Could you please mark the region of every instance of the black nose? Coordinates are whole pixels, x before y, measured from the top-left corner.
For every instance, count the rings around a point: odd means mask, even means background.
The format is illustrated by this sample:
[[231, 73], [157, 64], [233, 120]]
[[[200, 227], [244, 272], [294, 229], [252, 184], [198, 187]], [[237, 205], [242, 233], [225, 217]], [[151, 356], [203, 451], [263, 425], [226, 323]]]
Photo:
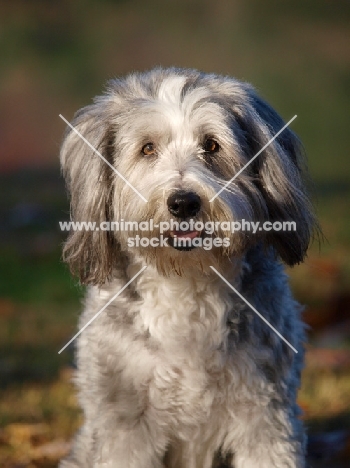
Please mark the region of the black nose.
[[186, 218], [195, 216], [199, 212], [201, 205], [201, 199], [196, 193], [183, 191], [178, 191], [169, 196], [167, 201], [168, 209], [171, 214], [178, 218]]

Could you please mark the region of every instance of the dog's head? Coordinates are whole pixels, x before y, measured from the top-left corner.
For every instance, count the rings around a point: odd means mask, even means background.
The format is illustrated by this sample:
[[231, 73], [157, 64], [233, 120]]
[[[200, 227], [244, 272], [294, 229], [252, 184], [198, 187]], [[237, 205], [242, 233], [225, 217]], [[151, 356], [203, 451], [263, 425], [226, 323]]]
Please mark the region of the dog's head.
[[[218, 264], [223, 257], [239, 256], [250, 246], [258, 242], [273, 246], [276, 253], [289, 266], [303, 261], [309, 243], [313, 225], [313, 214], [304, 188], [303, 175], [304, 171], [300, 143], [288, 127], [270, 144], [215, 198], [216, 193], [256, 155], [285, 124], [273, 109], [258, 96], [250, 85], [225, 77], [203, 74], [193, 70], [157, 69], [147, 73], [130, 75], [123, 80], [112, 80], [105, 95], [96, 98], [93, 104], [82, 109], [77, 113], [72, 124], [100, 154], [103, 159], [98, 155], [72, 130], [67, 131], [61, 150], [61, 161], [71, 195], [72, 219], [76, 221], [111, 222], [131, 221], [138, 223], [154, 220], [150, 231], [76, 231], [71, 233], [65, 247], [65, 258], [84, 283], [102, 283], [108, 280], [122, 255], [140, 256], [166, 274], [175, 271], [180, 275], [187, 269], [205, 269], [210, 265]], [[230, 223], [243, 220], [248, 221], [294, 221], [297, 229], [291, 232], [230, 232]], [[131, 245], [130, 237], [160, 238], [161, 228], [168, 222], [170, 227], [163, 235], [168, 241], [169, 246]], [[198, 223], [174, 228], [170, 221]], [[212, 223], [212, 231], [201, 229], [200, 224]], [[215, 236], [226, 242], [213, 243]]]

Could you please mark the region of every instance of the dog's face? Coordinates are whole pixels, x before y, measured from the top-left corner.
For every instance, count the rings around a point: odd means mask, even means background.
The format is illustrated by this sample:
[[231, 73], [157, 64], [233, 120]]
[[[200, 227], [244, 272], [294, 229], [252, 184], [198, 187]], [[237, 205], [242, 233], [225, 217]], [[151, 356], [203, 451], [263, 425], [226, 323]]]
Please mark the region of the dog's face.
[[[139, 223], [152, 219], [155, 226], [168, 222], [170, 227], [162, 236], [168, 239], [168, 246], [130, 246], [128, 238], [137, 236], [159, 239], [161, 234], [159, 226], [148, 232], [142, 231], [133, 232], [79, 231], [72, 233], [66, 244], [66, 257], [83, 282], [101, 283], [107, 280], [123, 251], [134, 257], [141, 256], [149, 263], [155, 264], [161, 273], [168, 274], [174, 271], [179, 274], [195, 269], [204, 271], [211, 265], [217, 265], [224, 258], [241, 255], [249, 246], [259, 242], [274, 246], [276, 252], [289, 266], [300, 262], [305, 255], [311, 234], [313, 218], [303, 187], [300, 148], [297, 139], [288, 128], [226, 188], [214, 200], [210, 201], [216, 194], [283, 126], [283, 122], [273, 109], [258, 97], [249, 85], [224, 77], [201, 74], [195, 71], [158, 69], [144, 74], [130, 76], [123, 80], [112, 81], [105, 95], [96, 99], [94, 103], [78, 112], [72, 124], [124, 178], [119, 176], [72, 131], [67, 132], [61, 151], [62, 163], [72, 198], [72, 217], [78, 221], [131, 221]], [[246, 232], [233, 233], [222, 225], [241, 220], [251, 221], [296, 221], [297, 231], [254, 235]], [[193, 225], [182, 231], [171, 227], [171, 220], [181, 222], [193, 220]], [[214, 238], [228, 239], [210, 249], [202, 247]], [[200, 223], [218, 223], [210, 234], [199, 227]], [[147, 203], [132, 189], [133, 186], [145, 198]]]

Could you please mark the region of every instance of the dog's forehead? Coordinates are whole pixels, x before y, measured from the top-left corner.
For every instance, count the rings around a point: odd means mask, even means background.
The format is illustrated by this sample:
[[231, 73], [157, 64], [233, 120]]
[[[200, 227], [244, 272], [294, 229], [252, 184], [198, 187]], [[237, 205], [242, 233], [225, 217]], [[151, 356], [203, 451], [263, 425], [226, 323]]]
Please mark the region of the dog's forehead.
[[162, 80], [159, 86], [157, 96], [160, 101], [165, 102], [176, 104], [180, 102], [181, 98], [182, 92], [187, 81], [187, 78], [184, 76], [175, 75], [177, 76], [171, 76], [166, 78]]
[[138, 112], [136, 120], [143, 120], [145, 113], [148, 117], [148, 125], [152, 128], [152, 120], [157, 129], [163, 131], [168, 131], [179, 136], [184, 130], [191, 130], [195, 133], [211, 126], [214, 132], [216, 127], [222, 128], [227, 119], [228, 114], [227, 97], [226, 99], [199, 81], [194, 85], [192, 80], [187, 75], [174, 75], [163, 77], [157, 82], [153, 82], [154, 87], [148, 95], [147, 98], [140, 101], [142, 112]]
[[184, 112], [191, 110], [196, 107], [196, 103], [204, 107], [206, 103], [215, 103], [223, 108], [227, 100], [218, 91], [214, 91], [212, 87], [209, 87], [199, 79], [195, 84], [192, 78], [184, 75], [174, 75], [162, 79], [155, 94], [156, 99], [162, 103], [176, 106]]

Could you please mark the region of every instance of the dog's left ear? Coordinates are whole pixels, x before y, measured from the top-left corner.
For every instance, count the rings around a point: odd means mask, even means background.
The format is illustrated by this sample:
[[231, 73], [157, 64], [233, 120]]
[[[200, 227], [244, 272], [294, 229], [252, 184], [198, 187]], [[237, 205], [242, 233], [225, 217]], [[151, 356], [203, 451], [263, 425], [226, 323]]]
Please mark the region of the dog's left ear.
[[[299, 140], [293, 132], [287, 127], [256, 159], [252, 164], [252, 168], [257, 179], [257, 183], [266, 203], [269, 215], [269, 221], [273, 223], [277, 221], [283, 224], [285, 222], [295, 222], [295, 230], [288, 231], [284, 230], [266, 233], [267, 244], [272, 244], [281, 259], [287, 264], [292, 266], [303, 261], [306, 254], [315, 225], [315, 220], [311, 204], [306, 192], [306, 179], [307, 170], [304, 158], [303, 149]], [[284, 125], [283, 119], [269, 105], [253, 92], [251, 98], [252, 105], [246, 116], [250, 122], [247, 136], [252, 157], [273, 138]]]

